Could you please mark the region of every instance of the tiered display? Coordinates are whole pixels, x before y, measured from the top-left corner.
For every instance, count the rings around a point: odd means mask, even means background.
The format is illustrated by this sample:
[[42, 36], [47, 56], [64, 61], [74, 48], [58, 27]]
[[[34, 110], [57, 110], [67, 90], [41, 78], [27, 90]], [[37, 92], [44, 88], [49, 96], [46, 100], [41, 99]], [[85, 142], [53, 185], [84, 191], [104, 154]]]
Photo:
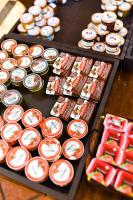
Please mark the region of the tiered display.
[[132, 149], [133, 142], [132, 138], [133, 134], [133, 124], [132, 122], [128, 122], [128, 120], [123, 118], [108, 114], [107, 114], [104, 121], [104, 129], [100, 145], [99, 146], [96, 154], [96, 158], [93, 159], [87, 168], [86, 172], [88, 177], [89, 182], [92, 179], [103, 185], [107, 187], [110, 186], [114, 187], [116, 190], [122, 193], [131, 197], [133, 196], [133, 147]]

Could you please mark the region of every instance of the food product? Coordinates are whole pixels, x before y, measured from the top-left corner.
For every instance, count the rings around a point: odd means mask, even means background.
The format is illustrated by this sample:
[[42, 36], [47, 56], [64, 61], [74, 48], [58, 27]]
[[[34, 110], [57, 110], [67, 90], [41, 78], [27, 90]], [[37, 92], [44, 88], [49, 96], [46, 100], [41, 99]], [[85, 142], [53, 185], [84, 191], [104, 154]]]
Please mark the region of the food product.
[[17, 61], [13, 58], [6, 58], [1, 64], [1, 69], [3, 70], [10, 71], [17, 67]]
[[49, 48], [45, 49], [45, 50], [43, 54], [43, 57], [49, 64], [50, 65], [54, 63], [54, 62], [58, 57], [59, 53], [57, 49], [53, 48]]
[[1, 99], [4, 94], [7, 90], [7, 89], [6, 85], [5, 85], [1, 83], [0, 84], [0, 102], [1, 100]]
[[13, 39], [8, 39], [4, 40], [1, 44], [1, 49], [8, 52], [9, 53], [11, 53], [13, 49], [17, 46], [17, 41]]
[[34, 45], [30, 47], [29, 50], [29, 55], [33, 58], [37, 58], [42, 56], [44, 51], [44, 49], [42, 45]]
[[10, 74], [10, 79], [12, 84], [16, 86], [21, 86], [23, 83], [23, 81], [27, 74], [27, 71], [23, 68], [16, 68], [12, 70]]
[[32, 72], [35, 73], [40, 74], [42, 76], [48, 73], [49, 69], [49, 67], [47, 61], [43, 60], [45, 59], [39, 58], [37, 59], [35, 59], [32, 64], [31, 67]]

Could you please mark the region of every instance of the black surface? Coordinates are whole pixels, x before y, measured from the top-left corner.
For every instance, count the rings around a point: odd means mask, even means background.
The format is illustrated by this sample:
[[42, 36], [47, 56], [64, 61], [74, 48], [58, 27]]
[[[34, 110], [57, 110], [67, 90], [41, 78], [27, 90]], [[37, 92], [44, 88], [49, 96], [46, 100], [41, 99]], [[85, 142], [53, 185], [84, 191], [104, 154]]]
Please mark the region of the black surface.
[[[92, 153], [88, 151], [88, 145], [90, 141], [91, 132], [93, 128], [94, 128], [97, 121], [97, 120], [102, 113], [104, 109], [114, 78], [118, 67], [119, 61], [114, 59], [101, 57], [82, 52], [82, 53], [64, 46], [57, 43], [42, 42], [38, 40], [35, 41], [31, 38], [20, 37], [19, 35], [10, 34], [10, 35], [4, 37], [3, 40], [8, 38], [12, 38], [17, 40], [18, 43], [25, 43], [30, 46], [30, 45], [37, 44], [42, 44], [45, 48], [48, 47], [54, 47], [56, 48], [60, 51], [69, 52], [69, 53], [77, 56], [78, 55], [82, 56], [91, 57], [97, 60], [102, 60], [113, 64], [113, 67], [109, 78], [108, 78], [102, 98], [101, 102], [97, 104], [95, 111], [89, 124], [89, 134], [81, 141], [84, 143], [85, 147], [85, 152], [81, 159], [72, 163], [74, 167], [75, 173], [75, 175], [73, 181], [70, 185], [63, 188], [54, 185], [49, 179], [43, 183], [41, 184], [37, 184], [30, 181], [26, 178], [23, 172], [19, 173], [13, 171], [8, 168], [5, 164], [1, 165], [0, 166], [0, 173], [21, 183], [25, 185], [42, 193], [45, 193], [53, 196], [61, 200], [65, 199], [69, 200], [73, 199], [79, 184], [84, 168], [85, 164], [85, 160], [88, 153]], [[18, 88], [18, 89], [22, 94], [24, 98], [24, 108], [36, 108], [40, 110], [46, 118], [47, 117], [48, 117], [53, 105], [57, 98], [52, 96], [45, 95], [45, 90], [41, 92], [37, 93], [32, 93], [28, 91], [25, 89]], [[65, 128], [67, 124], [68, 123], [64, 122], [64, 130], [63, 134], [60, 139], [61, 143], [68, 137], [66, 133]], [[37, 151], [36, 151], [31, 154], [33, 155], [37, 155]], [[47, 82], [48, 76], [45, 79], [45, 83]], [[13, 85], [9, 87], [13, 88]]]

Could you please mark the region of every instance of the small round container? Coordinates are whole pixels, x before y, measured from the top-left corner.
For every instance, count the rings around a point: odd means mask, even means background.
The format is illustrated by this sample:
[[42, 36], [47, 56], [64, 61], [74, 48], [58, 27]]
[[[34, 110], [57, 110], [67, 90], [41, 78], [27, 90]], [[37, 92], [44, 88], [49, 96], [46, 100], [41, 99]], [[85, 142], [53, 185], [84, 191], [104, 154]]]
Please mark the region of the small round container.
[[79, 140], [72, 138], [71, 138], [67, 140], [63, 143], [62, 150], [63, 148], [63, 153], [64, 157], [70, 160], [77, 160], [81, 158], [84, 152], [84, 147], [83, 143]]
[[27, 149], [27, 150], [32, 151], [37, 149], [39, 144], [41, 140], [41, 136], [37, 129], [33, 128], [27, 128], [23, 130], [18, 140], [20, 145]]
[[96, 13], [92, 15], [91, 19], [93, 24], [97, 26], [98, 25], [102, 22], [101, 21], [102, 13]]
[[113, 3], [107, 3], [105, 6], [105, 10], [107, 11], [116, 12], [117, 10], [117, 6], [112, 4]]
[[32, 73], [33, 74], [29, 74], [24, 78], [23, 83], [24, 87], [28, 89], [29, 91], [34, 92], [40, 91], [43, 87], [44, 86], [44, 82], [40, 76], [38, 74]]
[[48, 18], [47, 24], [48, 22], [48, 26], [52, 26], [54, 30], [54, 32], [56, 32], [60, 31], [61, 27], [60, 26], [60, 19], [57, 17], [53, 17], [49, 19]]
[[46, 119], [45, 118], [43, 123], [42, 126], [42, 133], [44, 137], [53, 138], [57, 138], [57, 139], [62, 135], [63, 127], [62, 121], [58, 118], [54, 117], [50, 117]]
[[127, 28], [123, 27], [118, 33], [120, 36], [125, 37], [126, 37], [126, 36], [128, 32]]
[[64, 159], [59, 159], [61, 160], [58, 160], [51, 165], [49, 171], [49, 175], [51, 180], [54, 184], [59, 186], [62, 187], [66, 186], [71, 183], [72, 179], [73, 181], [74, 174], [74, 170], [72, 164], [68, 161]]
[[39, 110], [35, 109], [31, 108], [33, 109], [27, 109], [29, 110], [25, 111], [21, 120], [23, 125], [26, 127], [30, 127], [35, 128], [33, 127], [38, 127], [42, 120], [42, 114]]
[[53, 17], [54, 15], [54, 10], [51, 6], [47, 5], [43, 10], [44, 17], [48, 20], [49, 19]]
[[44, 51], [44, 49], [42, 45], [34, 45], [30, 47], [29, 50], [29, 55], [33, 57], [34, 58], [38, 58], [42, 56]]
[[110, 34], [106, 36], [106, 43], [105, 47], [107, 52], [114, 53], [116, 53], [118, 51], [121, 40], [119, 39], [121, 39], [119, 35], [116, 33], [110, 33]]
[[30, 69], [31, 64], [32, 65], [33, 60], [31, 56], [27, 55], [20, 57], [17, 61], [18, 68], [19, 67], [26, 69], [28, 72]]
[[17, 64], [17, 61], [13, 58], [7, 58], [2, 62], [1, 67], [1, 69], [5, 70], [10, 72], [11, 71], [16, 68]]
[[9, 79], [10, 75], [9, 72], [5, 70], [0, 70], [0, 84], [5, 84], [7, 87], [10, 83], [10, 77]]
[[9, 143], [7, 143], [3, 140], [0, 139], [0, 164], [5, 162], [6, 157], [8, 152], [10, 148], [11, 147], [7, 144]]
[[100, 42], [104, 42], [105, 40], [106, 35], [109, 34], [109, 30], [108, 32], [102, 24], [99, 24], [96, 29], [97, 33], [97, 41]]
[[1, 131], [1, 135], [2, 139], [6, 141], [8, 143], [12, 145], [15, 145], [16, 144], [19, 137], [22, 131], [22, 130], [21, 126], [17, 123], [8, 123], [4, 125]]
[[23, 27], [24, 27], [24, 29], [28, 30], [34, 27], [34, 19], [32, 14], [28, 13], [25, 13], [21, 16], [20, 21], [21, 22]]
[[92, 47], [86, 46], [84, 45], [84, 41], [82, 40], [81, 39], [78, 43], [78, 47], [86, 49], [90, 49]]
[[101, 0], [101, 9], [104, 10], [105, 10], [105, 5], [109, 2], [111, 1], [109, 0]]
[[2, 50], [0, 50], [0, 63], [4, 61], [4, 60], [8, 58], [8, 53], [6, 51]]
[[1, 99], [3, 104], [7, 107], [13, 105], [18, 105], [16, 104], [20, 105], [22, 101], [23, 97], [22, 99], [22, 96], [19, 91], [15, 90], [11, 89], [13, 90], [10, 90], [6, 91], [2, 97], [2, 99]]
[[73, 138], [77, 139], [81, 139], [87, 135], [88, 131], [88, 126], [86, 122], [82, 120], [78, 119], [80, 120], [73, 120], [68, 124], [67, 129], [68, 135]]
[[39, 76], [42, 76], [48, 73], [49, 69], [49, 67], [47, 61], [46, 61], [42, 58], [43, 59], [39, 58], [41, 59], [35, 59], [32, 64], [31, 67], [32, 72], [39, 74], [41, 75]]
[[93, 45], [92, 50], [100, 52], [105, 52], [105, 43], [103, 42], [97, 42]]
[[1, 100], [1, 99], [4, 94], [7, 90], [7, 89], [6, 85], [5, 85], [1, 83], [0, 84], [0, 102]]
[[8, 167], [13, 170], [17, 171], [21, 171], [23, 170], [25, 166], [28, 162], [31, 156], [29, 152], [24, 148], [19, 146], [18, 146], [16, 147], [15, 147], [10, 150], [9, 151], [6, 158], [6, 162]]
[[44, 16], [43, 16], [41, 20], [36, 22], [36, 26], [41, 27], [46, 26], [47, 22]]
[[31, 36], [35, 36], [35, 37], [39, 35], [40, 33], [40, 27], [36, 26], [33, 27], [33, 28], [27, 31], [28, 35]]
[[120, 5], [119, 5], [117, 14], [118, 14], [119, 17], [127, 17], [125, 16], [129, 15], [129, 13], [131, 9], [131, 4], [126, 2], [124, 2]]
[[31, 158], [27, 164], [25, 168], [25, 174], [28, 179], [33, 182], [40, 183], [44, 182], [48, 177], [49, 171], [49, 167], [48, 163], [44, 158], [40, 157], [33, 157], [35, 158]]
[[91, 47], [94, 45], [94, 42], [97, 36], [97, 34], [95, 30], [93, 29], [84, 29], [82, 32], [82, 44], [85, 46], [90, 48]]
[[29, 50], [29, 47], [27, 45], [23, 44], [19, 44], [13, 49], [12, 53], [15, 59], [16, 57], [17, 59], [27, 54], [28, 54]]
[[105, 29], [105, 30], [112, 31], [114, 28], [117, 17], [117, 15], [113, 12], [104, 12], [102, 15], [102, 23]]
[[24, 111], [22, 107], [18, 105], [12, 105], [14, 106], [9, 106], [5, 111], [3, 117], [4, 121], [7, 123], [16, 123], [21, 120], [21, 119], [23, 115]]
[[31, 6], [28, 10], [29, 13], [33, 15], [35, 21], [40, 21], [42, 18], [42, 11], [40, 7], [38, 6]]
[[123, 22], [121, 20], [117, 19], [115, 23], [114, 30], [117, 34], [123, 27]]
[[38, 150], [40, 156], [44, 158], [49, 162], [54, 162], [60, 158], [62, 153], [62, 150], [60, 142], [57, 139], [53, 138], [45, 138], [44, 141], [43, 139], [39, 145]]
[[48, 40], [51, 41], [54, 39], [54, 29], [50, 26], [45, 26], [41, 28], [40, 31], [41, 36], [45, 37], [43, 38]]
[[1, 116], [0, 117], [0, 132], [3, 127], [4, 125], [4, 122]]
[[58, 50], [54, 48], [49, 48], [45, 49], [45, 50], [43, 54], [43, 58], [47, 61], [49, 65], [52, 65], [57, 58], [58, 58], [59, 54]]
[[21, 23], [19, 25], [18, 23], [17, 30], [21, 33], [26, 33], [27, 31], [23, 26]]
[[4, 40], [1, 44], [1, 49], [8, 52], [9, 53], [11, 53], [13, 49], [13, 48], [17, 46], [17, 44], [16, 40], [12, 39], [6, 39], [8, 40]]
[[43, 10], [46, 6], [47, 4], [47, 0], [35, 0], [34, 3], [35, 6], [39, 6], [42, 10], [43, 12]]
[[16, 86], [21, 86], [23, 84], [23, 80], [26, 75], [27, 75], [27, 71], [23, 68], [17, 68], [13, 70], [12, 70], [10, 74], [10, 79], [12, 84]]

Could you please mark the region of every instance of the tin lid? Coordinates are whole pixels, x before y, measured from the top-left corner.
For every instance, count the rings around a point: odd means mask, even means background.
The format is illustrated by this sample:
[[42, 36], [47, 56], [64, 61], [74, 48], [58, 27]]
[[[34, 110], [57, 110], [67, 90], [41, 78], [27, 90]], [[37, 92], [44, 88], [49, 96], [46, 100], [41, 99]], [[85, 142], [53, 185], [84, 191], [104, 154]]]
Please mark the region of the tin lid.
[[59, 26], [60, 22], [60, 19], [57, 17], [51, 17], [50, 20], [49, 18], [47, 22], [49, 26], [55, 27]]
[[69, 184], [72, 180], [74, 176], [74, 170], [72, 164], [68, 161], [64, 159], [59, 159], [61, 160], [58, 160], [55, 162], [50, 166], [49, 175], [51, 180], [54, 184], [59, 186], [62, 187], [63, 187]]
[[13, 58], [7, 58], [2, 62], [1, 66], [1, 70], [2, 69], [9, 71], [13, 70], [17, 65], [17, 61]]
[[111, 23], [116, 21], [117, 17], [117, 16], [114, 12], [108, 11], [106, 13], [105, 11], [102, 15], [102, 21], [106, 23]]
[[27, 74], [27, 71], [23, 68], [17, 68], [13, 70], [12, 70], [10, 74], [10, 78], [12, 82], [18, 83], [22, 82], [24, 78]]
[[94, 13], [91, 18], [92, 22], [95, 23], [100, 24], [101, 22], [102, 13]]
[[47, 5], [43, 10], [44, 17], [47, 19], [52, 18], [54, 15], [54, 10], [51, 6]]
[[38, 6], [31, 6], [28, 10], [28, 12], [34, 16], [36, 16], [40, 15], [42, 11], [40, 7]]
[[79, 119], [80, 120], [73, 120], [68, 124], [67, 129], [68, 134], [73, 138], [80, 139], [86, 136], [88, 132], [88, 127], [87, 123], [83, 120]]
[[125, 37], [126, 36], [128, 32], [127, 28], [123, 27], [119, 32], [118, 34], [123, 37]]
[[41, 157], [33, 157], [35, 158], [31, 158], [27, 164], [25, 168], [25, 173], [27, 178], [32, 181], [35, 182], [43, 182], [48, 178], [49, 168], [48, 162], [43, 158]]
[[25, 13], [21, 16], [20, 21], [22, 23], [27, 24], [31, 23], [34, 19], [32, 14], [30, 13]]
[[40, 33], [40, 28], [38, 26], [34, 26], [33, 28], [28, 30], [27, 33], [28, 31], [28, 35], [33, 36], [38, 36]]
[[45, 72], [47, 73], [49, 68], [47, 61], [44, 61], [46, 60], [39, 58], [41, 59], [35, 59], [32, 64], [31, 67], [32, 72], [36, 73], [40, 73]]
[[49, 37], [49, 36], [53, 35], [54, 31], [52, 27], [50, 26], [45, 26], [40, 29], [40, 34], [45, 37]]
[[107, 35], [106, 38], [106, 43], [112, 46], [116, 46], [115, 45], [119, 46], [121, 39], [120, 41], [120, 37], [119, 34], [115, 33], [111, 33]]
[[28, 54], [29, 48], [27, 45], [23, 44], [18, 44], [13, 50], [12, 52], [14, 56], [20, 57], [25, 55]]
[[3, 62], [7, 57], [8, 59], [8, 53], [5, 51], [4, 50], [0, 50], [0, 62]]
[[116, 31], [120, 31], [123, 27], [123, 22], [121, 20], [117, 19], [115, 23], [114, 31], [115, 30]]
[[109, 31], [107, 31], [105, 27], [101, 24], [99, 24], [96, 28], [96, 32], [97, 30], [98, 35], [103, 36], [107, 35], [108, 33], [109, 35]]
[[106, 51], [105, 50], [105, 43], [103, 42], [97, 42], [93, 45], [92, 50], [102, 52]]
[[3, 95], [7, 90], [7, 89], [6, 85], [5, 85], [1, 83], [0, 84], [0, 99]]
[[45, 138], [45, 139], [40, 142], [42, 143], [40, 143], [38, 148], [39, 154], [40, 156], [45, 158], [48, 162], [52, 162], [55, 161], [60, 158], [61, 154], [62, 154], [62, 150], [60, 142], [57, 139], [53, 138]]
[[71, 138], [67, 140], [63, 143], [62, 149], [63, 147], [63, 153], [64, 157], [70, 160], [77, 160], [81, 158], [84, 152], [84, 147], [83, 143], [79, 140], [77, 139]]
[[33, 108], [31, 109], [27, 109], [29, 110], [25, 111], [21, 120], [24, 126], [27, 127], [37, 127], [40, 123], [42, 120], [42, 113], [38, 110]]
[[82, 38], [86, 40], [89, 40], [90, 41], [95, 39], [97, 35], [95, 30], [93, 29], [84, 29], [82, 32]]
[[21, 23], [19, 25], [18, 23], [17, 30], [22, 33], [26, 33], [27, 31], [23, 26]]
[[50, 117], [46, 119], [45, 119], [42, 126], [42, 133], [45, 137], [54, 138], [55, 138], [61, 135], [62, 133], [63, 128], [63, 124], [61, 120], [58, 118], [54, 117]]
[[6, 39], [8, 40], [4, 40], [1, 44], [1, 49], [7, 51], [8, 52], [12, 52], [13, 48], [17, 46], [17, 41], [13, 39]]
[[24, 111], [22, 107], [18, 105], [11, 105], [13, 106], [9, 106], [5, 111], [3, 116], [4, 120], [5, 121], [9, 123], [13, 123], [17, 122], [22, 118]]
[[119, 10], [124, 12], [125, 11], [129, 11], [131, 8], [131, 4], [126, 2], [122, 2], [124, 3], [120, 4], [118, 8]]
[[43, 54], [43, 58], [47, 61], [54, 61], [56, 58], [57, 60], [57, 58], [59, 55], [59, 53], [57, 49], [53, 48], [49, 48], [45, 49], [45, 50]]
[[24, 147], [28, 150], [34, 150], [39, 144], [41, 140], [41, 136], [38, 130], [34, 128], [27, 128], [23, 130], [18, 140], [20, 145]]
[[0, 70], [0, 83], [4, 83], [3, 84], [7, 82], [9, 78], [9, 76], [10, 76], [8, 71], [4, 70]]
[[25, 68], [25, 69], [30, 67], [33, 61], [32, 57], [28, 55], [27, 55], [20, 57], [17, 61], [17, 63], [18, 67]]
[[39, 7], [43, 8], [47, 5], [47, 1], [45, 0], [35, 0], [34, 3], [35, 6], [39, 6]]
[[8, 142], [7, 144], [4, 140], [0, 139], [0, 162], [4, 160], [5, 159], [8, 152], [10, 148], [8, 144]]
[[30, 47], [29, 50], [29, 55], [33, 57], [34, 58], [36, 58], [42, 56], [42, 55], [44, 51], [44, 49], [42, 45], [34, 45]]
[[9, 106], [18, 104], [22, 98], [22, 96], [19, 91], [15, 90], [11, 89], [13, 90], [10, 90], [6, 91], [2, 97], [2, 102], [7, 108]]
[[29, 74], [24, 78], [23, 83], [24, 87], [30, 90], [34, 89], [39, 88], [40, 84], [42, 83], [42, 79], [41, 78], [38, 74], [32, 73], [30, 74]]
[[17, 123], [8, 123], [4, 125], [1, 131], [1, 135], [2, 139], [6, 141], [7, 142], [11, 143], [12, 142], [17, 141], [17, 140], [19, 137], [22, 131], [22, 130], [21, 126]]
[[105, 10], [108, 11], [116, 12], [115, 11], [117, 10], [117, 6], [112, 4], [113, 3], [109, 2], [105, 5]]
[[29, 153], [25, 148], [18, 146], [16, 147], [15, 147], [10, 150], [9, 151], [6, 158], [6, 162], [9, 168], [10, 168], [17, 171], [23, 169], [27, 163], [30, 158], [30, 154]]

